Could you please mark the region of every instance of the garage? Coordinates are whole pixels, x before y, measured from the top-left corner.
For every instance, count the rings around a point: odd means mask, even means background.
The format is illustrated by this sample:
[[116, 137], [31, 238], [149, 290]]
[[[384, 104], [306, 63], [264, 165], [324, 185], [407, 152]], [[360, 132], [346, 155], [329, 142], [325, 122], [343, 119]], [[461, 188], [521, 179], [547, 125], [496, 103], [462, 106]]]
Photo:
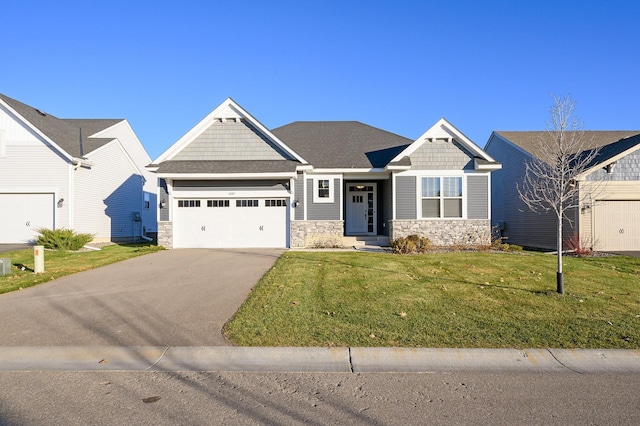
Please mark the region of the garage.
[[601, 200], [596, 203], [595, 210], [595, 222], [594, 231], [595, 239], [594, 243], [598, 250], [603, 251], [611, 251], [640, 250], [640, 200]]
[[241, 198], [174, 198], [174, 248], [284, 248], [288, 247], [289, 237], [289, 198], [270, 198], [245, 197]]
[[54, 228], [54, 193], [0, 193], [0, 243], [6, 244], [23, 243], [27, 243], [33, 240], [37, 235], [37, 229], [42, 228]]

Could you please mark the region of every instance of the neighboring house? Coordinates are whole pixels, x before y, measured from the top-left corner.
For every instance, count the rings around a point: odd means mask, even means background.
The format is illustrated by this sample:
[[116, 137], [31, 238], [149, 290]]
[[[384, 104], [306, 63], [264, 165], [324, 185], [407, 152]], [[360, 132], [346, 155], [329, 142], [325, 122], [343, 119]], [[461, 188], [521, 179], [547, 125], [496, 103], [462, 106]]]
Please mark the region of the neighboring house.
[[488, 244], [490, 240], [490, 198], [491, 172], [501, 166], [443, 118], [415, 141], [357, 122], [297, 122], [272, 130], [268, 129], [234, 101], [230, 97], [181, 138], [149, 166], [159, 177], [159, 244], [169, 247], [290, 247], [351, 245], [349, 236], [368, 239], [377, 244], [412, 234], [425, 235], [436, 245], [469, 244]]
[[97, 242], [139, 239], [144, 234], [155, 234], [157, 227], [156, 209], [157, 179], [144, 168], [150, 161], [149, 157], [127, 121], [120, 119], [60, 119], [0, 94], [0, 243], [24, 243], [32, 241], [37, 235], [37, 228], [70, 229], [78, 232], [94, 234]]
[[[571, 221], [564, 228], [564, 240], [578, 234], [582, 246], [604, 251], [627, 250], [640, 250], [640, 131], [588, 131], [584, 133], [585, 150], [600, 149], [599, 154], [591, 166], [577, 180], [580, 192], [580, 207], [569, 212]], [[530, 160], [538, 145], [537, 139], [547, 136], [546, 132], [501, 132], [493, 132], [485, 148], [488, 153], [503, 165], [501, 170], [493, 174], [492, 189], [492, 223], [498, 227], [509, 243], [544, 249], [556, 249], [557, 227], [555, 214], [538, 214], [530, 210], [519, 197], [516, 185], [522, 184], [525, 172], [525, 162]]]

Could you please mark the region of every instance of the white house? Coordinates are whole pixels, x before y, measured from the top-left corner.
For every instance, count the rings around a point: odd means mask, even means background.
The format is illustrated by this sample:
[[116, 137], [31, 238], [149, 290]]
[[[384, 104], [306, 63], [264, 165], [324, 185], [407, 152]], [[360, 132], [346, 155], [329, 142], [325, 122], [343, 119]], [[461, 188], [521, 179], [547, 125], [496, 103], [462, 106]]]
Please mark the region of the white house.
[[64, 228], [95, 235], [95, 241], [126, 241], [140, 238], [146, 234], [153, 235], [157, 230], [156, 206], [157, 178], [143, 167], [151, 161], [128, 122], [122, 119], [60, 119], [47, 113], [0, 94], [0, 243], [26, 243], [33, 240], [39, 228]]

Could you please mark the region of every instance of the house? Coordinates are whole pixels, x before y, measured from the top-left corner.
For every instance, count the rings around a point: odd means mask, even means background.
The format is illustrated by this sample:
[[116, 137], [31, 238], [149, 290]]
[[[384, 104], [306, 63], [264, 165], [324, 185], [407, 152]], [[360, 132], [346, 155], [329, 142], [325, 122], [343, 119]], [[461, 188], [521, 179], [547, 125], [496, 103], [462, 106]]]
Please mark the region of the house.
[[94, 241], [125, 241], [156, 233], [157, 228], [156, 208], [157, 178], [143, 167], [151, 160], [127, 121], [122, 119], [61, 119], [6, 96], [0, 94], [0, 243], [25, 243], [33, 240], [39, 228], [57, 229], [62, 228], [95, 235]]
[[229, 97], [148, 166], [159, 177], [159, 244], [173, 248], [196, 247], [290, 247], [350, 245], [355, 237], [379, 244], [411, 234], [425, 235], [436, 245], [467, 244], [488, 244], [490, 239], [490, 173], [501, 166], [446, 120], [442, 118], [415, 141], [359, 122], [296, 122], [270, 130]]
[[[588, 131], [584, 133], [585, 151], [599, 148], [599, 155], [578, 179], [580, 207], [569, 212], [571, 216], [564, 229], [564, 240], [576, 235], [583, 246], [603, 251], [630, 250], [640, 250], [640, 131]], [[504, 167], [493, 174], [492, 189], [492, 223], [501, 229], [508, 242], [525, 246], [555, 250], [557, 241], [557, 227], [555, 214], [538, 214], [530, 210], [519, 197], [516, 185], [522, 183], [525, 172], [525, 162], [531, 159], [536, 152], [539, 138], [545, 137], [546, 132], [521, 131], [517, 132], [494, 131], [484, 149]]]

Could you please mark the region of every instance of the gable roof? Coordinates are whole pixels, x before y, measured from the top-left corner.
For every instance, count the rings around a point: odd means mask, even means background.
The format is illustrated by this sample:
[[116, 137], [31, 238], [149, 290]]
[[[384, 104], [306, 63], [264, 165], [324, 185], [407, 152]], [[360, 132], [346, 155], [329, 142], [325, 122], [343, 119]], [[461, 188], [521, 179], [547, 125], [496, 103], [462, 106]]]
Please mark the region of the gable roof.
[[121, 119], [61, 119], [32, 107], [0, 93], [0, 100], [14, 112], [27, 122], [32, 128], [40, 133], [64, 153], [71, 157], [81, 157], [110, 142], [114, 138], [91, 138], [90, 136], [100, 131], [108, 128], [124, 120]]
[[361, 169], [384, 168], [394, 157], [411, 143], [410, 139], [355, 121], [298, 121], [272, 130], [273, 133], [298, 152], [316, 168], [325, 169], [339, 169], [352, 168]]
[[491, 157], [488, 153], [484, 151], [454, 126], [445, 118], [441, 118], [437, 122], [391, 160], [392, 165], [400, 165], [407, 162], [408, 157], [422, 146], [426, 141], [440, 139], [455, 140], [472, 153], [474, 157], [474, 168], [477, 170], [495, 170], [501, 168], [501, 165]]

